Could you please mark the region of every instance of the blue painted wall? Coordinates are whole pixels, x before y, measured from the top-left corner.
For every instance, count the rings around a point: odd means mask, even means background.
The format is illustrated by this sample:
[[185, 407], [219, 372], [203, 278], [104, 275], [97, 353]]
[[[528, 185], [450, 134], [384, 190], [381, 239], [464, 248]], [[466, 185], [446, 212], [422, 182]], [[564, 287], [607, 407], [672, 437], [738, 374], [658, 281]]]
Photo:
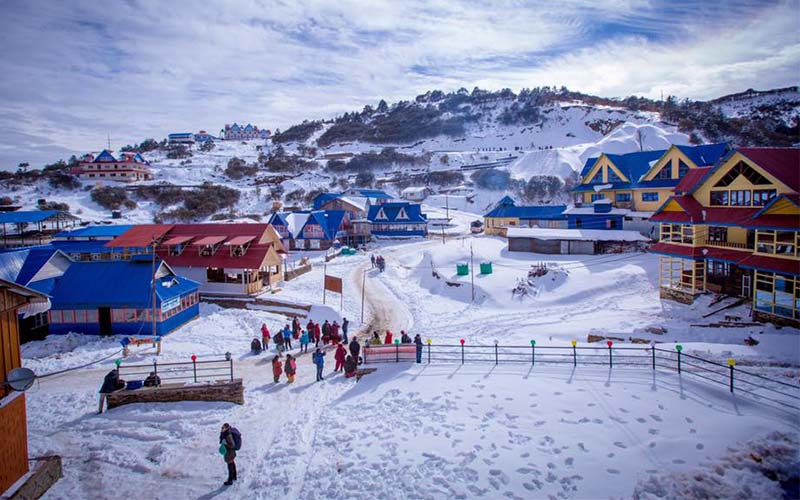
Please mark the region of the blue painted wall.
[[[605, 214], [568, 214], [568, 229], [599, 229], [597, 230], [612, 229], [619, 230], [623, 229], [623, 216], [619, 215]], [[613, 222], [613, 227], [609, 227], [610, 222]]]

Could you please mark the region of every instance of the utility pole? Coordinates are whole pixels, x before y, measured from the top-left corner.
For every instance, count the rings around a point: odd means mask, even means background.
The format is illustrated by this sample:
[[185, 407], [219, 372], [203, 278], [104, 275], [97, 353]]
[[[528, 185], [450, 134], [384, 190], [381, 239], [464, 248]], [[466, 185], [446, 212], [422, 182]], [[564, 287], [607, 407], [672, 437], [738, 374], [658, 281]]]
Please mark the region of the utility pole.
[[107, 141], [108, 149], [110, 152], [111, 148], [110, 137], [110, 133], [108, 133], [107, 136]]
[[471, 242], [470, 251], [470, 258], [471, 280], [471, 290], [472, 302], [474, 302], [475, 295], [474, 282], [474, 261], [473, 256], [474, 258], [473, 246]]
[[153, 234], [152, 241], [152, 310], [151, 315], [152, 325], [152, 329], [151, 334], [156, 337], [157, 333], [156, 306], [157, 305], [156, 284], [156, 236]]
[[363, 271], [362, 278], [362, 286], [361, 307], [361, 322], [363, 325], [364, 319], [364, 314], [365, 292], [365, 282], [367, 270], [366, 269]]

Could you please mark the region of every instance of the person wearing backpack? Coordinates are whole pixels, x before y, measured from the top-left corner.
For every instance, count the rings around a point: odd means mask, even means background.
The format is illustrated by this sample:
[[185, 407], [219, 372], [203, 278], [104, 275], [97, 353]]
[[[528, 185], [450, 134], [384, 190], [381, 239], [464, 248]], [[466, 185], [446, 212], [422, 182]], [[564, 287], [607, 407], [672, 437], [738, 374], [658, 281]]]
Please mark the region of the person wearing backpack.
[[274, 383], [278, 383], [282, 372], [282, 364], [280, 360], [279, 356], [276, 355], [272, 361], [272, 369], [273, 373]]
[[235, 461], [236, 455], [236, 451], [241, 448], [241, 435], [237, 429], [231, 427], [229, 423], [223, 423], [219, 437], [220, 447], [220, 453], [222, 454], [227, 465], [228, 477], [224, 484], [226, 486], [232, 485], [233, 481], [237, 481], [237, 473]]
[[290, 384], [294, 382], [296, 373], [296, 360], [291, 354], [287, 354], [287, 358], [285, 364], [285, 372], [287, 376], [288, 383]]
[[316, 381], [320, 381], [324, 379], [322, 375], [324, 364], [324, 360], [325, 354], [318, 347], [312, 357], [313, 362], [316, 366]]
[[282, 356], [283, 346], [284, 348], [284, 342], [282, 330], [278, 330], [274, 336], [273, 340], [276, 346], [276, 350], [278, 357]]
[[286, 351], [293, 349], [292, 348], [292, 334], [288, 324], [284, 326], [283, 333], [284, 347]]

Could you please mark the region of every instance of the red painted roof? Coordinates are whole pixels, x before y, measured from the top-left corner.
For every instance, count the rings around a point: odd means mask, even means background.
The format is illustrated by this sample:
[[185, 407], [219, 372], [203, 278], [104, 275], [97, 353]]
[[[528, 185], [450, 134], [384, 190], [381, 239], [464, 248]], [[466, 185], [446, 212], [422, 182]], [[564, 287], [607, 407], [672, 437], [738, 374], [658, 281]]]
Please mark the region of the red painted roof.
[[250, 242], [256, 238], [256, 236], [237, 236], [224, 243], [227, 245], [245, 245]]
[[740, 266], [753, 269], [764, 270], [787, 274], [800, 275], [800, 262], [793, 260], [782, 258], [772, 257], [757, 255], [752, 255], [740, 262]]
[[763, 208], [729, 207], [703, 207], [696, 199], [689, 195], [682, 195], [670, 198], [683, 208], [684, 212], [663, 211], [657, 213], [649, 219], [654, 222], [721, 225], [726, 226], [734, 226], [754, 228], [777, 228], [796, 229], [798, 225], [798, 217], [793, 215], [763, 215], [756, 217]]
[[147, 225], [139, 225], [135, 226], [116, 238], [105, 244], [106, 247], [114, 247], [137, 248], [146, 247], [152, 244], [153, 239], [159, 240], [169, 231], [175, 226], [171, 225], [149, 224]]
[[179, 245], [188, 241], [192, 239], [192, 236], [176, 236], [178, 237], [173, 237], [166, 240], [162, 245], [167, 246], [172, 246]]
[[681, 245], [661, 242], [659, 242], [649, 247], [648, 252], [655, 253], [697, 259], [703, 258], [702, 248]]
[[[191, 267], [206, 268], [211, 267], [237, 269], [258, 269], [264, 266], [264, 262], [270, 247], [275, 246], [276, 252], [281, 250], [279, 246], [267, 242], [261, 243], [264, 238], [265, 232], [270, 228], [270, 224], [257, 224], [243, 223], [233, 224], [214, 223], [210, 224], [178, 224], [173, 226], [169, 233], [170, 238], [185, 236], [197, 239], [185, 250], [178, 256], [170, 255], [166, 246], [160, 245], [156, 252], [172, 267]], [[252, 243], [243, 256], [235, 257], [231, 255], [231, 250], [228, 244], [235, 241], [239, 241], [243, 238], [252, 238]], [[200, 256], [197, 245], [217, 244], [224, 243], [212, 256]], [[243, 243], [232, 243], [241, 245]]]
[[675, 189], [675, 193], [689, 193], [714, 167], [704, 167], [691, 169], [682, 177]]
[[795, 191], [800, 191], [800, 148], [755, 148], [744, 147], [735, 149], [739, 152], [750, 159], [769, 173]]
[[202, 246], [215, 245], [224, 241], [228, 237], [224, 236], [206, 236], [192, 242], [192, 246]]
[[738, 263], [752, 255], [752, 251], [748, 250], [740, 250], [712, 247], [703, 247], [701, 250], [701, 254], [706, 258], [716, 260], [720, 260], [734, 263]]

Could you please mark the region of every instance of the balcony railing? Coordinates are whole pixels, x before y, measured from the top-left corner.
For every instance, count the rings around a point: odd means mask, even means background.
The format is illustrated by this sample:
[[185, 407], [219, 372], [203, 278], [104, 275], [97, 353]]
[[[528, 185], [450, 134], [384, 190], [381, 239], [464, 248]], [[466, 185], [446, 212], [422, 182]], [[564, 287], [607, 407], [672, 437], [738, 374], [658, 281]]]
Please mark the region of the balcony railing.
[[722, 241], [705, 240], [702, 244], [704, 246], [708, 246], [725, 248], [741, 250], [745, 250], [754, 251], [747, 243], [743, 243]]

